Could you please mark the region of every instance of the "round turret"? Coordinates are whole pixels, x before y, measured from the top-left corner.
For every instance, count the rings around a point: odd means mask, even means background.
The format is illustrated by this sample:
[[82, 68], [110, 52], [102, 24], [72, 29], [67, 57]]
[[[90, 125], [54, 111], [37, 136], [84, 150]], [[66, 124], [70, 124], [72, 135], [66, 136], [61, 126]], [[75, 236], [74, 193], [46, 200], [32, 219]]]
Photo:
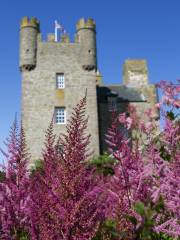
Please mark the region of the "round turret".
[[97, 67], [96, 50], [96, 25], [93, 19], [87, 19], [87, 21], [83, 18], [79, 20], [76, 26], [77, 31], [77, 35], [78, 41], [81, 45], [80, 61], [81, 61], [83, 69], [90, 71], [95, 69], [96, 71]]
[[36, 60], [37, 44], [37, 36], [39, 32], [39, 23], [37, 19], [35, 18], [28, 19], [27, 17], [24, 17], [21, 22], [20, 31], [20, 70], [23, 71], [29, 71], [35, 68], [36, 64]]

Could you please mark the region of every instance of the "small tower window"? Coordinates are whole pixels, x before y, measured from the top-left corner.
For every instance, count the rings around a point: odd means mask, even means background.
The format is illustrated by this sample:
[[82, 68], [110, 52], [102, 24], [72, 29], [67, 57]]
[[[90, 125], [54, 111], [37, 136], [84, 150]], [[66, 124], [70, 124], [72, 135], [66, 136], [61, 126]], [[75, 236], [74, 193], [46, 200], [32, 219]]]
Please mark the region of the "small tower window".
[[58, 124], [65, 124], [66, 122], [66, 112], [65, 107], [55, 107], [55, 122]]
[[56, 75], [56, 88], [61, 89], [65, 88], [65, 82], [64, 73], [59, 73], [57, 74]]

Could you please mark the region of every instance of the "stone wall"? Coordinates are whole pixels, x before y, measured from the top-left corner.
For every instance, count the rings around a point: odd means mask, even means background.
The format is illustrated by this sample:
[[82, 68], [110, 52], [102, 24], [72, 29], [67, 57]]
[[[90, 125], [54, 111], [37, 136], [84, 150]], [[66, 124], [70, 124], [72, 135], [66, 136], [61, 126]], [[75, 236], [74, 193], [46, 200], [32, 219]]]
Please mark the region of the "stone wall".
[[[157, 100], [157, 95], [155, 86], [148, 83], [148, 70], [146, 60], [126, 60], [123, 69], [123, 84], [107, 86], [103, 85], [102, 81], [102, 77], [97, 68], [96, 37], [96, 27], [95, 22], [91, 19], [86, 20], [80, 19], [77, 24], [76, 29], [77, 30], [74, 42], [71, 42], [68, 34], [62, 35], [59, 42], [55, 42], [54, 34], [48, 34], [48, 40], [44, 42], [41, 38], [39, 22], [36, 18], [29, 19], [26, 17], [21, 20], [20, 47], [20, 69], [22, 73], [22, 119], [26, 134], [27, 142], [32, 158], [32, 165], [36, 159], [42, 159], [41, 153], [45, 137], [45, 132], [54, 115], [55, 107], [66, 107], [67, 120], [70, 118], [73, 107], [84, 97], [87, 89], [87, 110], [86, 112], [89, 117], [88, 128], [88, 132], [92, 135], [90, 148], [94, 151], [94, 155], [98, 155], [100, 149], [102, 154], [107, 148], [105, 137], [108, 128], [111, 124], [111, 114], [109, 111], [109, 101], [112, 97], [116, 99], [117, 114], [126, 111], [129, 103], [135, 105], [140, 116], [144, 117], [143, 111], [151, 107], [155, 118], [158, 119], [159, 115], [154, 106]], [[56, 89], [56, 73], [63, 73], [65, 78], [65, 89]], [[54, 128], [57, 135], [66, 131], [65, 124], [55, 124]]]
[[[85, 71], [80, 64], [79, 58], [81, 51], [81, 47], [79, 43], [42, 42], [40, 38], [37, 45], [37, 57], [36, 68], [30, 71], [22, 71], [22, 118], [25, 129], [28, 144], [32, 158], [32, 163], [37, 159], [42, 158], [41, 153], [44, 140], [45, 132], [54, 114], [54, 107], [58, 107], [62, 106], [66, 108], [67, 116], [67, 120], [71, 115], [72, 109], [85, 94], [87, 88], [87, 110], [86, 112], [89, 117], [88, 130], [92, 136], [91, 139], [91, 149], [93, 149], [95, 155], [99, 155], [99, 139], [98, 130], [97, 107], [96, 80], [96, 70], [89, 71]], [[65, 79], [65, 88], [62, 90], [56, 89], [56, 73], [64, 73]], [[61, 132], [65, 132], [65, 125], [55, 124], [55, 131], [57, 135]]]
[[147, 64], [146, 60], [141, 60], [137, 59], [131, 60], [133, 59], [128, 59], [130, 60], [126, 60], [123, 66], [123, 80], [124, 84], [131, 86], [138, 87], [149, 84], [148, 83], [148, 73]]

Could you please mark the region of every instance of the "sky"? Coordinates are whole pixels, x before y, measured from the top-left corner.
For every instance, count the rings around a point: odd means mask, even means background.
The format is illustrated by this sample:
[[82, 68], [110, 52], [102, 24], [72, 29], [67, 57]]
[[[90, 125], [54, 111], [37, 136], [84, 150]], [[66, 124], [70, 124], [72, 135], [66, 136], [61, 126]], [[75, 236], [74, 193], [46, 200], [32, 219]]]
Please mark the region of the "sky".
[[44, 40], [48, 33], [54, 32], [54, 20], [58, 20], [64, 27], [72, 39], [75, 33], [75, 26], [77, 21], [82, 17], [86, 18], [91, 17], [96, 21], [97, 29], [97, 42], [98, 66], [103, 76], [104, 84], [113, 83], [121, 83], [122, 79], [122, 65], [126, 58], [130, 58], [147, 59], [149, 72], [149, 82], [156, 83], [162, 80], [170, 80], [174, 82], [180, 78], [180, 0], [92, 0], [88, 1], [82, 0], [33, 0], [29, 1], [19, 0], [0, 0], [0, 83], [0, 147], [3, 147], [3, 141], [8, 135], [10, 127], [14, 119], [16, 113], [20, 116], [21, 96], [21, 77], [18, 66], [19, 62], [19, 28], [21, 18], [25, 16], [36, 16], [40, 21], [41, 30]]

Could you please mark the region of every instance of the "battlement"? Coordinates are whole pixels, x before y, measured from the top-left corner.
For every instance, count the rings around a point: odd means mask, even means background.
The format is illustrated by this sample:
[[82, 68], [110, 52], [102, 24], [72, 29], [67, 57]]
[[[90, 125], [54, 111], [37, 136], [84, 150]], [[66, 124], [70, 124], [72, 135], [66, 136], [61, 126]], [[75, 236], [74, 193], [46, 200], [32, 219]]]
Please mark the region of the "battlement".
[[[68, 34], [61, 34], [60, 39], [61, 40], [55, 43], [74, 43], [70, 41], [70, 38]], [[49, 33], [47, 36], [47, 42], [55, 42], [55, 34], [53, 33]], [[41, 37], [39, 40], [42, 41]]]
[[146, 74], [147, 74], [148, 71], [147, 66], [147, 61], [144, 59], [137, 59], [129, 60], [129, 59], [125, 61], [124, 66], [124, 71], [128, 71], [127, 70], [131, 71], [140, 72]]
[[139, 86], [148, 84], [148, 72], [147, 63], [145, 59], [137, 59], [129, 60], [130, 59], [126, 60], [123, 66], [123, 74], [124, 82], [125, 84], [129, 84], [133, 86]]
[[[20, 29], [28, 27], [31, 27], [35, 29], [40, 33], [40, 23], [38, 19], [34, 17], [29, 18], [29, 17], [26, 16], [22, 18], [20, 25]], [[79, 30], [86, 29], [92, 29], [95, 33], [96, 28], [96, 24], [94, 20], [92, 18], [84, 19], [86, 18], [82, 18], [77, 22], [76, 27], [77, 32], [79, 32]], [[78, 34], [75, 34], [74, 42], [73, 40], [72, 42], [67, 34], [62, 34], [60, 39], [61, 40], [57, 42], [60, 43], [79, 43], [79, 38]], [[47, 42], [55, 42], [55, 38], [53, 33], [48, 33], [47, 36]], [[42, 38], [39, 33], [38, 36], [38, 41], [42, 41]]]
[[83, 18], [82, 18], [77, 22], [76, 26], [76, 30], [79, 31], [81, 29], [93, 29], [95, 32], [96, 28], [96, 24], [95, 21], [91, 18], [89, 18], [86, 20]]
[[52, 47], [63, 47], [70, 46], [79, 51], [78, 54], [79, 61], [83, 69], [87, 71], [91, 71], [97, 68], [96, 51], [96, 25], [93, 19], [89, 18], [85, 20], [84, 18], [80, 19], [77, 24], [76, 28], [77, 30], [74, 41], [71, 41], [69, 35], [61, 31], [56, 31], [59, 30], [55, 28], [56, 32], [48, 34], [46, 39], [44, 41], [42, 38], [39, 27], [40, 25], [39, 20], [33, 17], [31, 18], [25, 17], [21, 20], [20, 35], [20, 42], [21, 40], [20, 49], [20, 67], [21, 71], [28, 70], [32, 70], [36, 68], [38, 48], [42, 42], [44, 47], [49, 47], [52, 43]]
[[36, 28], [39, 32], [40, 25], [38, 20], [36, 19], [38, 18], [33, 17], [29, 19], [28, 17], [23, 17], [25, 18], [22, 18], [20, 27], [22, 28], [27, 27], [31, 27]]

